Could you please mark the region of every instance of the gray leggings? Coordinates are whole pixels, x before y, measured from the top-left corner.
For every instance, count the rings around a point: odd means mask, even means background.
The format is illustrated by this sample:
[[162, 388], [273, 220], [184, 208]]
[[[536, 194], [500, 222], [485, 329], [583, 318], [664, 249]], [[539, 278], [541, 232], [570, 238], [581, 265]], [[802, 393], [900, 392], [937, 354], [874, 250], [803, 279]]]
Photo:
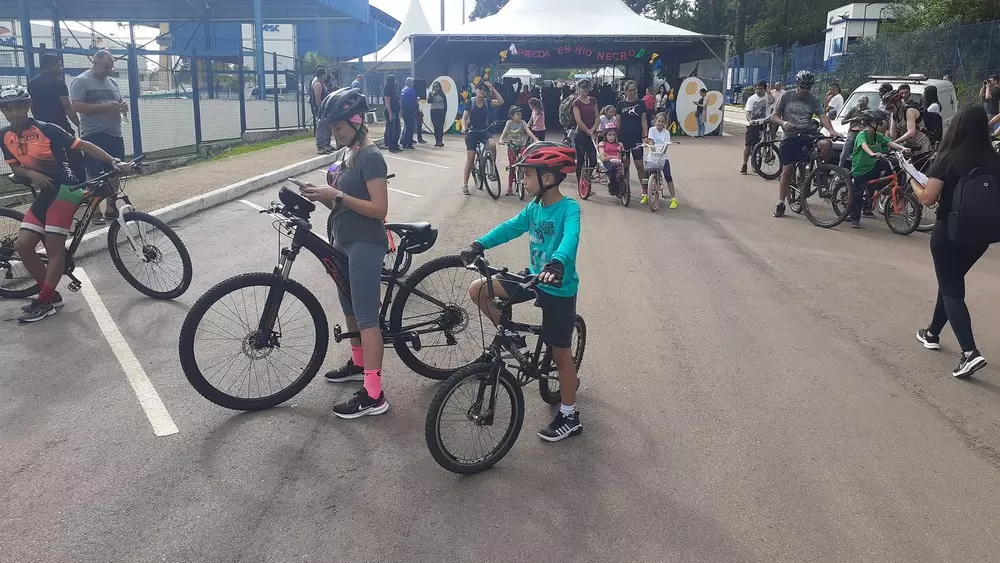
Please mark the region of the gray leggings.
[[348, 260], [348, 276], [351, 293], [349, 298], [338, 287], [338, 296], [345, 316], [355, 316], [359, 330], [379, 328], [379, 303], [381, 291], [381, 278], [383, 259], [386, 254], [386, 245], [382, 243], [356, 242], [343, 245], [335, 242], [334, 248], [344, 253]]

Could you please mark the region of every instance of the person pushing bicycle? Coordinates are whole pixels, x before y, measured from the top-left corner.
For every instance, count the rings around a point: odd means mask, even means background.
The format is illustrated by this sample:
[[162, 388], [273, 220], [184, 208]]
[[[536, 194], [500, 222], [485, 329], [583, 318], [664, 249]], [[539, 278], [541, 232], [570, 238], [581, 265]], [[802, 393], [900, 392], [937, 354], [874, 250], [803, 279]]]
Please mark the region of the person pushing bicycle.
[[[463, 179], [462, 194], [470, 195], [468, 184], [476, 154], [476, 147], [480, 142], [484, 143], [492, 154], [495, 162], [496, 156], [496, 144], [488, 130], [492, 122], [494, 109], [504, 105], [504, 99], [491, 83], [482, 81], [477, 84], [474, 97], [466, 103], [462, 119], [462, 131], [465, 136], [466, 152], [467, 157], [463, 173]], [[493, 96], [492, 100], [489, 96], [491, 92]], [[490, 179], [496, 181], [499, 177]]]
[[[4, 160], [16, 176], [26, 178], [39, 193], [26, 214], [17, 237], [15, 248], [25, 268], [40, 286], [39, 295], [22, 309], [22, 314], [16, 319], [21, 323], [37, 322], [55, 313], [57, 308], [63, 306], [63, 300], [56, 288], [64, 272], [65, 242], [71, 229], [75, 213], [83, 198], [84, 190], [72, 187], [80, 183], [68, 165], [68, 151], [77, 150], [113, 166], [125, 175], [131, 172], [129, 165], [114, 158], [96, 145], [73, 136], [58, 126], [28, 118], [28, 111], [31, 106], [31, 95], [21, 86], [5, 86], [0, 91], [0, 111], [11, 124], [0, 132]], [[48, 261], [46, 265], [35, 249], [43, 241]]]
[[[542, 340], [551, 347], [558, 372], [563, 401], [553, 421], [537, 433], [543, 440], [555, 442], [582, 433], [583, 428], [576, 407], [577, 374], [571, 350], [571, 345], [576, 315], [576, 304], [579, 281], [576, 269], [576, 258], [580, 233], [581, 213], [579, 203], [561, 193], [558, 186], [578, 167], [576, 150], [557, 143], [541, 141], [529, 145], [514, 166], [525, 168], [525, 190], [534, 198], [519, 214], [491, 230], [461, 252], [463, 262], [470, 265], [486, 250], [512, 241], [525, 233], [529, 234], [529, 271], [538, 277], [540, 284], [537, 291], [522, 291], [516, 283], [494, 280], [492, 289], [496, 298], [505, 299], [512, 297], [517, 304], [536, 299], [542, 310]], [[483, 280], [477, 280], [470, 285], [469, 295], [478, 306], [498, 327], [501, 321], [501, 313], [491, 302]]]

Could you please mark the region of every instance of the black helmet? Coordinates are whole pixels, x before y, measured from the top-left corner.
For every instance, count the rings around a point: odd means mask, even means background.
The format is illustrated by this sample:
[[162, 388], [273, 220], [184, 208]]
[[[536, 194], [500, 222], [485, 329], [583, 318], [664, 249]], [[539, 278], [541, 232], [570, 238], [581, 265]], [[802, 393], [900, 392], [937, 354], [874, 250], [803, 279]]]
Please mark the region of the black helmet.
[[15, 103], [30, 103], [31, 97], [26, 89], [18, 85], [8, 85], [10, 86], [5, 86], [0, 89], [0, 107], [6, 107]]
[[317, 115], [319, 119], [328, 123], [332, 123], [349, 120], [352, 116], [364, 116], [368, 111], [368, 105], [366, 99], [359, 89], [345, 87], [328, 94], [321, 103]]
[[815, 78], [812, 72], [805, 70], [800, 70], [796, 75], [796, 85], [806, 88], [811, 88], [815, 82]]
[[883, 83], [879, 88], [879, 97], [882, 98], [888, 93], [894, 90], [894, 87], [889, 83]]
[[885, 121], [887, 117], [883, 111], [876, 109], [868, 110], [861, 113], [860, 118], [861, 123], [865, 125], [869, 125], [873, 124], [877, 125]]

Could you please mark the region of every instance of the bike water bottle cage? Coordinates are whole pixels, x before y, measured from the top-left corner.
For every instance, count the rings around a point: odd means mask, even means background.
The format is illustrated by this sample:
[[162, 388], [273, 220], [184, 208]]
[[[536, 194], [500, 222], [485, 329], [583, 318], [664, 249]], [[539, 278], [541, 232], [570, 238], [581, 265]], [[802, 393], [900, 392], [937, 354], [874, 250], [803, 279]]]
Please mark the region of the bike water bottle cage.
[[315, 204], [309, 201], [300, 195], [284, 187], [279, 190], [279, 201], [285, 206], [285, 211], [293, 216], [300, 218], [304, 220], [308, 220], [310, 215], [316, 208]]

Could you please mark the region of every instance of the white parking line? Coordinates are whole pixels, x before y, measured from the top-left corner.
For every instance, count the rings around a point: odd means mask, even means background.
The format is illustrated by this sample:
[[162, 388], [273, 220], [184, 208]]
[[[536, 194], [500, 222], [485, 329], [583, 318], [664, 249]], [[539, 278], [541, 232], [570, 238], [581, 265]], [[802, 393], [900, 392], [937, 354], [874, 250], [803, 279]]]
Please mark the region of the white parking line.
[[106, 339], [124, 371], [153, 429], [156, 436], [166, 436], [178, 433], [179, 431], [147, 375], [118, 328], [89, 278], [82, 268], [77, 268], [76, 274], [82, 285], [81, 291]]
[[265, 208], [254, 203], [244, 199], [240, 199], [239, 201], [244, 204], [258, 211], [263, 211]]
[[411, 163], [425, 165], [448, 170], [452, 169], [451, 167], [437, 164], [404, 158], [389, 154], [382, 155], [386, 158], [394, 159]]
[[386, 188], [390, 191], [418, 198], [422, 198], [422, 196], [420, 195], [392, 188]]

